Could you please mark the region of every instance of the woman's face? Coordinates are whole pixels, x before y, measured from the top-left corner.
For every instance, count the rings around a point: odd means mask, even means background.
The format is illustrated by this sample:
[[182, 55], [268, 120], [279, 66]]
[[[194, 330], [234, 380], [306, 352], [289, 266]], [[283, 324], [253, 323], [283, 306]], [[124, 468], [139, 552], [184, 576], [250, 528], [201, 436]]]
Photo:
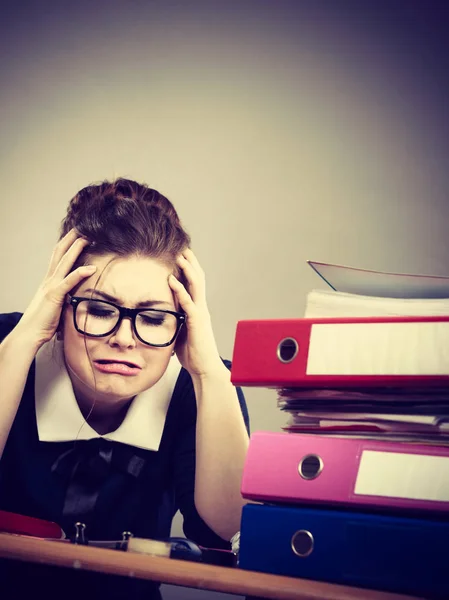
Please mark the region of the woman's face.
[[[74, 307], [67, 305], [64, 312], [63, 331], [63, 340], [65, 361], [79, 405], [88, 410], [94, 401], [97, 409], [107, 411], [109, 406], [121, 406], [138, 394], [154, 385], [163, 375], [168, 365], [174, 346], [162, 347], [152, 347], [140, 341], [134, 333], [131, 320], [125, 317], [117, 329], [110, 335], [96, 338], [85, 336], [75, 329], [73, 318]], [[92, 258], [89, 263], [97, 266], [97, 271], [83, 282], [72, 295], [111, 301], [120, 306], [131, 308], [155, 308], [171, 310], [177, 310], [167, 277], [173, 270], [156, 259], [135, 256], [122, 258], [111, 254]]]

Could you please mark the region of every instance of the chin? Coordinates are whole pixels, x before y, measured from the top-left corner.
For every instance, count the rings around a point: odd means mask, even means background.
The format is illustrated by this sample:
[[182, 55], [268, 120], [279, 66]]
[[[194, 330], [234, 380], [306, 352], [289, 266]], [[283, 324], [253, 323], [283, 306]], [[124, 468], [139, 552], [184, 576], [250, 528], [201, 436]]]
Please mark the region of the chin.
[[[129, 400], [147, 388], [142, 385], [138, 385], [137, 382], [126, 381], [123, 377], [116, 375], [109, 376], [107, 381], [101, 377], [96, 377], [94, 380], [90, 373], [90, 377], [78, 377], [78, 385], [76, 386], [83, 396], [89, 397], [97, 402], [114, 404], [124, 400]], [[83, 384], [80, 387], [79, 383]]]
[[112, 401], [116, 400], [117, 401], [131, 398], [143, 391], [143, 386], [130, 385], [119, 380], [115, 382], [97, 382], [97, 385], [93, 384], [91, 388], [93, 392], [99, 396], [110, 399]]

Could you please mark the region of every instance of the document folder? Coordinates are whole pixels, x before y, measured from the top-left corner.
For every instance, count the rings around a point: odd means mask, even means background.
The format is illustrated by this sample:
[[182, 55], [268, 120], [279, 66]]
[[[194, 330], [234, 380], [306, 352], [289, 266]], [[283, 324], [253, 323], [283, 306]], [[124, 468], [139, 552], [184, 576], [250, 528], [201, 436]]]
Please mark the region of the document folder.
[[[388, 591], [427, 598], [446, 600], [449, 596], [449, 579], [448, 575], [449, 555], [449, 523], [397, 517], [348, 512], [249, 504], [244, 506], [241, 524], [239, 566], [244, 569]], [[360, 598], [364, 597], [361, 590]]]
[[449, 384], [449, 317], [387, 317], [365, 318], [244, 320], [237, 323], [230, 381], [240, 386], [279, 387], [318, 387], [441, 386]]
[[254, 432], [251, 436], [243, 473], [241, 489], [242, 496], [251, 500], [298, 504], [311, 504], [343, 506], [361, 509], [374, 508], [378, 510], [401, 509], [438, 512], [449, 520], [449, 447], [410, 443], [387, 442], [367, 439], [328, 437], [304, 434], [268, 432]]

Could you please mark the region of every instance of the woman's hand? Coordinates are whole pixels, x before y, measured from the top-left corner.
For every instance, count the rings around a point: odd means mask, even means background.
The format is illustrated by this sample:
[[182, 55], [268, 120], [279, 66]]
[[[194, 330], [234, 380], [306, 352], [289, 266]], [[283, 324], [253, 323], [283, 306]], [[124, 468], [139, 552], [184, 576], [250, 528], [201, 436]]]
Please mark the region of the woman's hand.
[[183, 367], [193, 376], [206, 376], [224, 368], [216, 345], [206, 300], [205, 281], [205, 274], [191, 249], [186, 249], [177, 259], [177, 264], [181, 269], [187, 283], [187, 288], [173, 275], [169, 275], [169, 284], [174, 294], [186, 316], [186, 330], [181, 331], [175, 346], [176, 353]]
[[92, 275], [96, 271], [96, 266], [82, 266], [70, 272], [77, 259], [88, 243], [86, 239], [79, 236], [80, 235], [73, 229], [58, 242], [53, 251], [47, 273], [37, 292], [22, 317], [16, 328], [23, 335], [39, 348], [53, 337], [59, 324], [64, 301], [67, 294], [84, 279]]

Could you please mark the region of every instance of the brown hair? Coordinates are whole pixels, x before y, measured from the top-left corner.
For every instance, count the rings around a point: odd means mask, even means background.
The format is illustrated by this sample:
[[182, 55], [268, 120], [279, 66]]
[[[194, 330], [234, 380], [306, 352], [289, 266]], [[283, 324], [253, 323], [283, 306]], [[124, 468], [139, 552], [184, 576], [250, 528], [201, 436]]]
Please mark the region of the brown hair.
[[90, 241], [89, 245], [79, 258], [75, 267], [85, 263], [88, 255], [101, 255], [112, 253], [122, 257], [137, 254], [158, 259], [170, 265], [174, 265], [176, 256], [190, 245], [190, 236], [183, 228], [177, 213], [171, 202], [164, 196], [155, 190], [131, 180], [120, 178], [112, 182], [106, 181], [88, 186], [79, 191], [69, 203], [67, 214], [61, 225], [61, 238], [73, 228]]

